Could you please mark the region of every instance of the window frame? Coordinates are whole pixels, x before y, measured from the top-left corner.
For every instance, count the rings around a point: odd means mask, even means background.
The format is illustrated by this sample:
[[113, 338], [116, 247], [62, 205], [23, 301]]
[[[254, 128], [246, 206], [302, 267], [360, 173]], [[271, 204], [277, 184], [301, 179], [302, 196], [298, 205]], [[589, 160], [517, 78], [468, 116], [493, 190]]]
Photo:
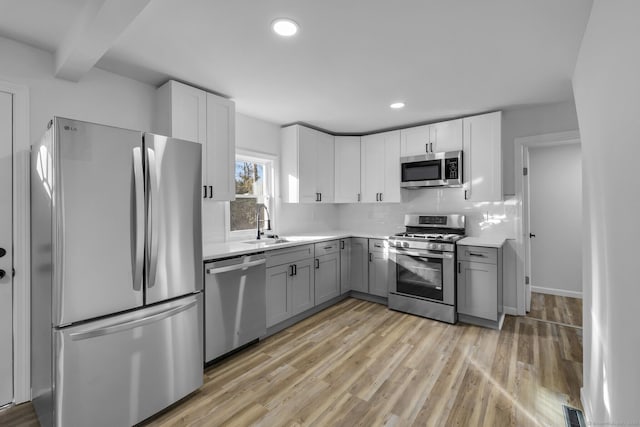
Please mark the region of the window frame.
[[[236, 149], [234, 161], [234, 189], [235, 187], [235, 163], [239, 160], [245, 160], [264, 164], [265, 194], [265, 204], [269, 212], [269, 218], [271, 222], [272, 229], [275, 230], [276, 226], [275, 212], [276, 208], [275, 197], [275, 184], [276, 164], [277, 156], [263, 152], [241, 149]], [[231, 241], [255, 239], [257, 229], [238, 230], [232, 231], [231, 228], [230, 202], [227, 201], [225, 209], [225, 222], [226, 240]]]

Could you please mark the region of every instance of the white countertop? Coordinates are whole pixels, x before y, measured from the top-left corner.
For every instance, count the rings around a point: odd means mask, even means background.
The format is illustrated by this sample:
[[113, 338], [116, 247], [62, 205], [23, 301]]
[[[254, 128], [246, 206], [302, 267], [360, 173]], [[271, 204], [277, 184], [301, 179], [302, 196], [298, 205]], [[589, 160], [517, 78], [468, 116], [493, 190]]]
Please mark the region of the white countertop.
[[490, 247], [499, 248], [503, 246], [507, 239], [500, 237], [466, 237], [456, 242], [457, 245], [471, 246], [475, 246]]
[[[377, 235], [369, 233], [342, 231], [325, 231], [327, 232], [309, 233], [290, 235], [283, 235], [278, 237], [287, 240], [287, 242], [274, 244], [258, 243], [246, 243], [242, 241], [233, 241], [218, 243], [212, 243], [204, 244], [203, 249], [203, 257], [204, 261], [233, 256], [237, 256], [246, 254], [295, 246], [305, 244], [309, 244], [338, 239], [353, 237], [385, 239], [390, 235]], [[267, 242], [272, 239], [264, 239]]]

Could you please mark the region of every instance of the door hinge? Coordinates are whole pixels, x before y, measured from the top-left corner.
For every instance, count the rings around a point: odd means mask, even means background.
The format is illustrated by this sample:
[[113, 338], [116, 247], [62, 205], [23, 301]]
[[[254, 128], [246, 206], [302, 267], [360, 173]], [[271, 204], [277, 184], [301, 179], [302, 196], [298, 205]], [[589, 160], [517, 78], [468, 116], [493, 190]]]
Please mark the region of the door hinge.
[[525, 167], [523, 169], [523, 176], [527, 176], [528, 174], [528, 169], [529, 168]]
[[529, 276], [525, 276], [525, 285], [531, 284], [530, 283], [530, 278]]

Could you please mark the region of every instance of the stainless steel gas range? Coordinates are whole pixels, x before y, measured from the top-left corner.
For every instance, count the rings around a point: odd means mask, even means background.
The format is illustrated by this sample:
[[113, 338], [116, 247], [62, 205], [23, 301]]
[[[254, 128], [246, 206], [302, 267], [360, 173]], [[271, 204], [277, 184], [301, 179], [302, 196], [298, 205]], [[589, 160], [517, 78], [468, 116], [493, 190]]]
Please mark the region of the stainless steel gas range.
[[395, 280], [390, 285], [388, 301], [388, 308], [450, 323], [457, 323], [456, 300], [456, 241], [465, 236], [465, 215], [445, 215], [411, 214], [405, 216], [406, 232], [389, 237], [390, 255], [390, 268], [395, 269]]

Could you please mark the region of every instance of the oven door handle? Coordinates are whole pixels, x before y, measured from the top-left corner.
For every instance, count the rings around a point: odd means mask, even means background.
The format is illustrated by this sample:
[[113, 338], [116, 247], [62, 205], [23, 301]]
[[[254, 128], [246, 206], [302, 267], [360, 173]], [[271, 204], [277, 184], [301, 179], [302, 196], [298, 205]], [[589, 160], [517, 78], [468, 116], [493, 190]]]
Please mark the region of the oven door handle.
[[453, 258], [453, 253], [439, 253], [427, 251], [422, 252], [405, 250], [406, 249], [391, 248], [390, 250], [392, 254], [397, 254], [410, 256], [424, 258], [430, 258], [449, 259]]

